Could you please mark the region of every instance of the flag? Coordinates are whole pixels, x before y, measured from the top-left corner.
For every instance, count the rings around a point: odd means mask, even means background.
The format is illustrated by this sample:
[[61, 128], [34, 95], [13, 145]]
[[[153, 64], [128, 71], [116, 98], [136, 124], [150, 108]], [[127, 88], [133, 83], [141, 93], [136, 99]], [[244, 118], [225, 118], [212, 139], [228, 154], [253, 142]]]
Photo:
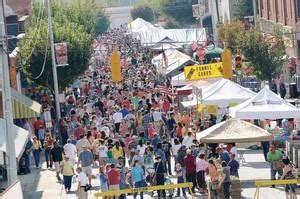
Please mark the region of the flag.
[[168, 59], [165, 53], [164, 49], [162, 49], [163, 53], [162, 54], [163, 62], [162, 62], [165, 69], [168, 67]]

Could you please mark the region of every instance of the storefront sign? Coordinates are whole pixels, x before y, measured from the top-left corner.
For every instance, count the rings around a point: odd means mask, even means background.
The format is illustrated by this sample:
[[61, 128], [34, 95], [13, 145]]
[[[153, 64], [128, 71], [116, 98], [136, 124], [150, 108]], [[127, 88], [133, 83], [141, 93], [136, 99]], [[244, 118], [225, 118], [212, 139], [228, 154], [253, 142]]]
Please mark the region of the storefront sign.
[[213, 78], [220, 77], [224, 76], [222, 74], [223, 67], [221, 62], [217, 62], [219, 63], [208, 64], [191, 66], [187, 66], [184, 68], [185, 78], [187, 80], [195, 80]]

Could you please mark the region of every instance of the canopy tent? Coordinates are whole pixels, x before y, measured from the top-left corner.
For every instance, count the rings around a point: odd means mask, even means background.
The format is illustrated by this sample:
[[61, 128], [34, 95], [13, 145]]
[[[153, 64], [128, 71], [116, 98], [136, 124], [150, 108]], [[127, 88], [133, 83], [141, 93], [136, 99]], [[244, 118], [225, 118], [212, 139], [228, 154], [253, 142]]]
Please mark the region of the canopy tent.
[[176, 87], [181, 86], [185, 86], [187, 84], [187, 80], [186, 82], [185, 77], [184, 72], [181, 73], [177, 75], [172, 77], [171, 80], [171, 85]]
[[[16, 157], [19, 159], [21, 156], [23, 152], [26, 145], [27, 141], [29, 137], [29, 132], [26, 130], [22, 128], [15, 125], [13, 127], [13, 132], [8, 132], [13, 134], [15, 146]], [[0, 151], [5, 152], [6, 152], [6, 138], [4, 128], [5, 130], [5, 123], [4, 119], [0, 118], [0, 130], [1, 128], [0, 135]]]
[[[189, 91], [192, 91], [193, 86], [197, 87], [198, 88], [203, 88], [208, 86], [219, 80], [219, 78], [214, 78], [212, 79], [208, 79], [202, 80], [192, 81], [188, 83], [184, 86], [180, 88], [177, 89], [177, 93], [179, 94], [181, 93], [185, 93]], [[185, 80], [185, 75], [184, 78]], [[184, 76], [184, 73], [183, 74]]]
[[266, 86], [258, 93], [250, 99], [239, 105], [229, 109], [229, 113], [231, 117], [243, 119], [271, 119], [292, 118], [300, 118], [300, 109], [297, 108], [283, 99], [279, 96], [273, 92]]
[[207, 39], [206, 32], [204, 28], [194, 29], [161, 29], [157, 28], [153, 29], [152, 28], [148, 28], [146, 29], [140, 29], [140, 31], [136, 32], [136, 34], [140, 40], [142, 45], [147, 46], [152, 46], [166, 37], [168, 37], [176, 42], [177, 45], [190, 44], [195, 41], [198, 41], [204, 43]]
[[196, 134], [197, 140], [198, 140], [202, 143], [235, 143], [252, 142], [269, 141], [273, 140], [273, 136], [267, 131], [251, 123], [237, 119], [233, 118], [226, 121], [224, 121], [213, 126], [203, 131]]
[[167, 61], [168, 66], [165, 68], [163, 65], [165, 64], [163, 60], [163, 53], [160, 54], [152, 59], [152, 62], [157, 68], [160, 73], [163, 73], [164, 70], [166, 73], [167, 74], [171, 72], [186, 62], [192, 59], [191, 58], [191, 57], [175, 49], [168, 49], [164, 51]]
[[135, 33], [133, 32], [138, 32], [142, 30], [147, 30], [145, 29], [150, 28], [155, 29], [155, 27], [149, 22], [143, 19], [139, 18], [136, 19], [130, 23], [128, 24], [128, 28], [131, 32]]
[[156, 50], [163, 50], [172, 48], [175, 49], [179, 49], [183, 47], [181, 46], [176, 44], [176, 42], [168, 37], [166, 37], [160, 41], [153, 46], [152, 45], [151, 49]]
[[[202, 100], [203, 104], [212, 105], [217, 105], [220, 107], [226, 107], [230, 105], [232, 103], [241, 103], [249, 99], [255, 95], [255, 93], [250, 90], [239, 85], [230, 80], [222, 78], [209, 86], [203, 88], [202, 91]], [[197, 100], [196, 96], [193, 93], [191, 97], [194, 98], [190, 101], [184, 102], [181, 104], [185, 107], [189, 107], [197, 105]], [[201, 99], [198, 99], [199, 103]]]

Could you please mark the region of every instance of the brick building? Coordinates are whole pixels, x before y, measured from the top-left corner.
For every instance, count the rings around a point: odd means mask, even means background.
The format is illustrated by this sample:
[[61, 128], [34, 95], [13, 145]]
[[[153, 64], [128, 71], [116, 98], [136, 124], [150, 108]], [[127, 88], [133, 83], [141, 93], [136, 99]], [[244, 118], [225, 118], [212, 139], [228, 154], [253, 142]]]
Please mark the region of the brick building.
[[[295, 58], [299, 61], [296, 63], [300, 63], [300, 4], [300, 0], [258, 0], [258, 5], [257, 5], [259, 13], [258, 13], [261, 20], [261, 28], [263, 32], [267, 34], [272, 35], [274, 29], [274, 25], [278, 26], [283, 31], [284, 35], [284, 39], [286, 47], [286, 52], [290, 58]], [[300, 64], [298, 64], [297, 69], [297, 73], [300, 74]], [[287, 66], [289, 65], [287, 62]]]

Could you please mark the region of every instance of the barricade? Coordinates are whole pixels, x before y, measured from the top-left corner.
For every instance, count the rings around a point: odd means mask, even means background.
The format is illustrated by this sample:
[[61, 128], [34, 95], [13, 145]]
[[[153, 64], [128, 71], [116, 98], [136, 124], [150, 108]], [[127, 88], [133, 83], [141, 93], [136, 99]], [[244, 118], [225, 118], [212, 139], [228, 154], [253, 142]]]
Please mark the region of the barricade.
[[[193, 185], [192, 183], [181, 183], [179, 184], [160, 185], [158, 186], [151, 186], [139, 188], [134, 188], [118, 190], [103, 192], [98, 192], [94, 194], [95, 198], [97, 198], [107, 196], [111, 196], [125, 194], [131, 194], [139, 192], [145, 192], [161, 190], [168, 190], [178, 188], [188, 188], [192, 194], [192, 192], [191, 189]], [[192, 198], [194, 198], [194, 195], [192, 195]]]
[[259, 191], [260, 187], [264, 186], [279, 185], [296, 184], [298, 183], [298, 180], [296, 179], [288, 179], [286, 180], [261, 180], [255, 181], [256, 190], [254, 195], [254, 199], [259, 199]]

